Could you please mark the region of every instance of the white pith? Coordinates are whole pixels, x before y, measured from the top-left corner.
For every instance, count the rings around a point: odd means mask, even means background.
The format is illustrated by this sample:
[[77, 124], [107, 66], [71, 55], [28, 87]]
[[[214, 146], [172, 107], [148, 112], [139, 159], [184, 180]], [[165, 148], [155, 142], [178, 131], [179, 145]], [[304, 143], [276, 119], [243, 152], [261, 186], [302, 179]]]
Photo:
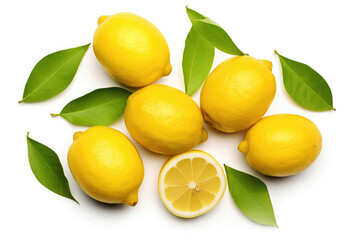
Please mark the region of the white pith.
[[[159, 190], [161, 198], [164, 204], [171, 212], [177, 216], [185, 218], [190, 218], [201, 215], [209, 211], [216, 206], [221, 199], [225, 191], [226, 185], [226, 180], [224, 172], [222, 168], [216, 160], [210, 155], [204, 152], [196, 150], [195, 150], [182, 154], [181, 154], [170, 159], [166, 164], [162, 170], [159, 177]], [[220, 188], [218, 193], [214, 194], [215, 198], [211, 204], [205, 207], [204, 207], [197, 211], [179, 211], [175, 208], [173, 206], [171, 201], [168, 201], [165, 195], [165, 178], [166, 174], [171, 168], [175, 167], [178, 162], [184, 159], [192, 159], [195, 158], [201, 158], [205, 160], [207, 164], [214, 166], [217, 172], [217, 176], [220, 180]], [[188, 187], [196, 191], [197, 188], [195, 182], [189, 182]]]

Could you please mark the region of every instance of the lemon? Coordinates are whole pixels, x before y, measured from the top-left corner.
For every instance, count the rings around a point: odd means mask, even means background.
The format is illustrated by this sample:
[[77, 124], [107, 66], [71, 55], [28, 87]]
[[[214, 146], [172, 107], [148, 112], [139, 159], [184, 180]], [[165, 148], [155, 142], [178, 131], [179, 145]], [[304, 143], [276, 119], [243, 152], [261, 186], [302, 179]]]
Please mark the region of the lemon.
[[69, 167], [74, 178], [78, 184], [87, 195], [99, 201], [106, 203], [125, 203], [130, 206], [135, 206], [138, 201], [138, 190], [142, 182], [144, 175], [144, 169], [142, 161], [135, 147], [125, 135], [119, 131], [109, 127], [97, 126], [89, 129], [83, 132], [76, 132], [73, 137], [74, 141], [70, 147], [68, 154], [68, 161]]
[[197, 150], [192, 150], [173, 157], [165, 163], [160, 172], [158, 183], [159, 194], [162, 201], [168, 210], [177, 216], [185, 218], [192, 218], [203, 214], [214, 208], [220, 201], [226, 189], [226, 180], [224, 172], [222, 168], [216, 160], [212, 156], [205, 152]]
[[93, 47], [95, 55], [106, 71], [117, 81], [125, 85], [132, 87], [142, 87], [150, 84], [162, 77], [169, 75], [172, 69], [170, 62], [170, 55], [167, 43], [161, 32], [149, 21], [137, 15], [130, 13], [119, 13], [109, 16], [101, 16], [98, 21], [98, 26], [95, 32], [93, 40]]
[[320, 153], [322, 145], [322, 137], [319, 130], [315, 124], [306, 118], [298, 115], [286, 114], [278, 114], [263, 118], [253, 126], [251, 127], [246, 135], [245, 140], [241, 142], [238, 148], [240, 152], [244, 153], [249, 164], [257, 171], [265, 175], [280, 177], [294, 175], [304, 170], [311, 165]]
[[206, 80], [202, 89], [200, 99], [200, 105], [204, 118], [205, 122], [217, 129], [224, 132], [237, 132], [245, 129], [249, 127], [259, 120], [267, 111], [274, 97], [276, 89], [275, 79], [271, 71], [272, 67], [271, 61], [263, 60], [258, 60], [249, 56], [237, 56], [229, 59], [218, 65], [211, 73]]
[[134, 140], [149, 150], [158, 153], [172, 155], [187, 151], [202, 142], [206, 141], [207, 137], [207, 133], [204, 127], [204, 121], [200, 110], [197, 104], [186, 94], [179, 90], [169, 86], [158, 84], [152, 84], [137, 91], [128, 98], [124, 116], [127, 129]]

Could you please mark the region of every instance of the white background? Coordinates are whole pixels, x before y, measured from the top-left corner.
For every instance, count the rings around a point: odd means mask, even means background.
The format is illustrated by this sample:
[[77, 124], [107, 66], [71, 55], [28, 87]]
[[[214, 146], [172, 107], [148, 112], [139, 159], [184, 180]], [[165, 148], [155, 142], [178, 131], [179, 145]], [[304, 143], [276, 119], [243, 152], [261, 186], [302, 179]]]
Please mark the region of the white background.
[[[2, 1], [0, 12], [1, 35], [0, 39], [1, 99], [1, 140], [0, 177], [1, 188], [0, 209], [0, 239], [139, 239], [153, 236], [159, 239], [231, 238], [236, 239], [310, 239], [331, 237], [349, 239], [359, 239], [359, 152], [359, 119], [358, 114], [360, 81], [359, 77], [360, 61], [359, 8], [356, 1], [238, 1], [169, 1], [141, 0], [113, 1], [42, 1], [29, 0], [25, 1]], [[172, 74], [157, 81], [184, 90], [181, 62], [185, 39], [190, 26], [185, 9], [187, 4], [192, 8], [210, 17], [226, 30], [240, 49], [254, 57], [272, 61], [277, 84], [277, 94], [267, 114], [292, 113], [304, 116], [316, 123], [323, 135], [323, 148], [320, 156], [310, 168], [296, 176], [285, 178], [271, 178], [260, 175], [249, 167], [242, 154], [237, 151], [237, 145], [244, 137], [244, 133], [224, 134], [207, 127], [209, 134], [209, 140], [195, 148], [210, 152], [219, 162], [259, 177], [268, 187], [279, 228], [262, 226], [251, 221], [238, 210], [227, 189], [223, 199], [214, 210], [196, 219], [186, 220], [175, 217], [163, 206], [157, 191], [157, 179], [160, 169], [167, 157], [151, 153], [135, 143], [144, 162], [145, 177], [139, 193], [139, 204], [135, 207], [101, 204], [87, 197], [76, 184], [68, 168], [66, 156], [74, 132], [87, 128], [72, 125], [63, 119], [50, 117], [49, 113], [58, 113], [66, 103], [95, 89], [119, 85], [108, 76], [96, 60], [91, 46], [86, 54], [72, 83], [64, 92], [46, 102], [30, 104], [16, 102], [22, 98], [23, 88], [32, 69], [41, 58], [53, 52], [90, 43], [97, 24], [98, 16], [125, 11], [132, 12], [145, 17], [158, 27], [167, 39], [171, 54]], [[279, 62], [273, 52], [274, 48], [284, 56], [310, 65], [326, 79], [332, 90], [336, 112], [313, 112], [301, 108], [289, 98], [283, 87]], [[44, 188], [35, 178], [28, 163], [26, 139], [27, 130], [32, 138], [52, 148], [59, 156], [74, 196], [80, 204], [59, 196]], [[111, 126], [129, 135], [121, 118]], [[231, 56], [217, 51], [214, 66]], [[192, 98], [199, 103], [199, 91]]]

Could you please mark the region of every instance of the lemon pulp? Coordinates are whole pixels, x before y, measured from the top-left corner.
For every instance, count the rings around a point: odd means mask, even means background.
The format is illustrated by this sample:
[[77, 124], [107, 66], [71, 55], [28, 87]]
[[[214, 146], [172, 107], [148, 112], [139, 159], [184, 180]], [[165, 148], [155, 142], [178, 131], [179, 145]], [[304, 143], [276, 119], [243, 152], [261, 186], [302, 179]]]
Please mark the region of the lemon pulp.
[[194, 150], [178, 155], [171, 159], [166, 163], [161, 171], [159, 181], [159, 189], [160, 195], [166, 207], [175, 215], [186, 218], [190, 218], [204, 214], [214, 208], [223, 196], [226, 186], [226, 182], [224, 173], [221, 167], [212, 156], [204, 152]]

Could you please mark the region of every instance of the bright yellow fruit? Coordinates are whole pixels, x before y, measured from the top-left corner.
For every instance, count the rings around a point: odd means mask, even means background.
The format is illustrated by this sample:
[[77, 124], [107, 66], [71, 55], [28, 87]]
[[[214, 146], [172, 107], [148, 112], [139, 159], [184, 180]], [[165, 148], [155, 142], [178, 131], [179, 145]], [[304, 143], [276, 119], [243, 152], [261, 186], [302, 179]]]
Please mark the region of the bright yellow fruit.
[[110, 16], [101, 16], [98, 21], [98, 26], [95, 32], [93, 40], [93, 47], [95, 55], [104, 68], [114, 79], [123, 84], [132, 87], [142, 87], [150, 84], [162, 77], [169, 75], [172, 69], [170, 62], [170, 55], [168, 46], [164, 37], [161, 33], [152, 23], [137, 15], [129, 13], [118, 13]]
[[158, 84], [152, 84], [137, 91], [128, 98], [124, 115], [126, 127], [133, 138], [144, 147], [151, 151], [158, 153], [172, 155], [184, 152], [192, 148], [202, 142], [206, 141], [207, 137], [207, 133], [204, 127], [204, 121], [200, 110], [197, 104], [186, 94], [179, 90], [169, 86]]
[[259, 120], [265, 114], [274, 98], [276, 90], [276, 86], [275, 79], [271, 71], [272, 67], [271, 61], [263, 60], [258, 60], [249, 56], [237, 56], [229, 59], [218, 65], [211, 73], [206, 80], [201, 92], [200, 103], [205, 122], [217, 129], [224, 132], [237, 132], [245, 129], [249, 127]]
[[130, 206], [135, 206], [138, 201], [138, 190], [142, 182], [144, 175], [144, 169], [142, 161], [136, 149], [129, 139], [124, 134], [117, 130], [108, 127], [98, 126], [89, 128], [89, 129], [83, 132], [76, 132], [74, 135], [74, 141], [69, 150], [68, 155], [68, 161], [69, 167], [74, 178], [78, 184], [87, 195], [99, 201], [106, 203], [125, 203]]
[[244, 141], [241, 142], [238, 148], [240, 152], [244, 153], [249, 164], [257, 171], [265, 175], [280, 177], [294, 175], [304, 170], [311, 165], [320, 153], [322, 145], [322, 137], [319, 130], [315, 124], [306, 118], [301, 116], [289, 114], [278, 114], [263, 118], [249, 129]]
[[214, 208], [220, 201], [226, 189], [226, 180], [224, 172], [222, 168], [216, 160], [212, 156], [205, 152], [197, 150], [192, 150], [173, 157], [165, 163], [160, 172], [158, 183], [159, 194], [162, 201], [168, 210], [177, 216], [185, 218], [192, 218], [203, 214]]

